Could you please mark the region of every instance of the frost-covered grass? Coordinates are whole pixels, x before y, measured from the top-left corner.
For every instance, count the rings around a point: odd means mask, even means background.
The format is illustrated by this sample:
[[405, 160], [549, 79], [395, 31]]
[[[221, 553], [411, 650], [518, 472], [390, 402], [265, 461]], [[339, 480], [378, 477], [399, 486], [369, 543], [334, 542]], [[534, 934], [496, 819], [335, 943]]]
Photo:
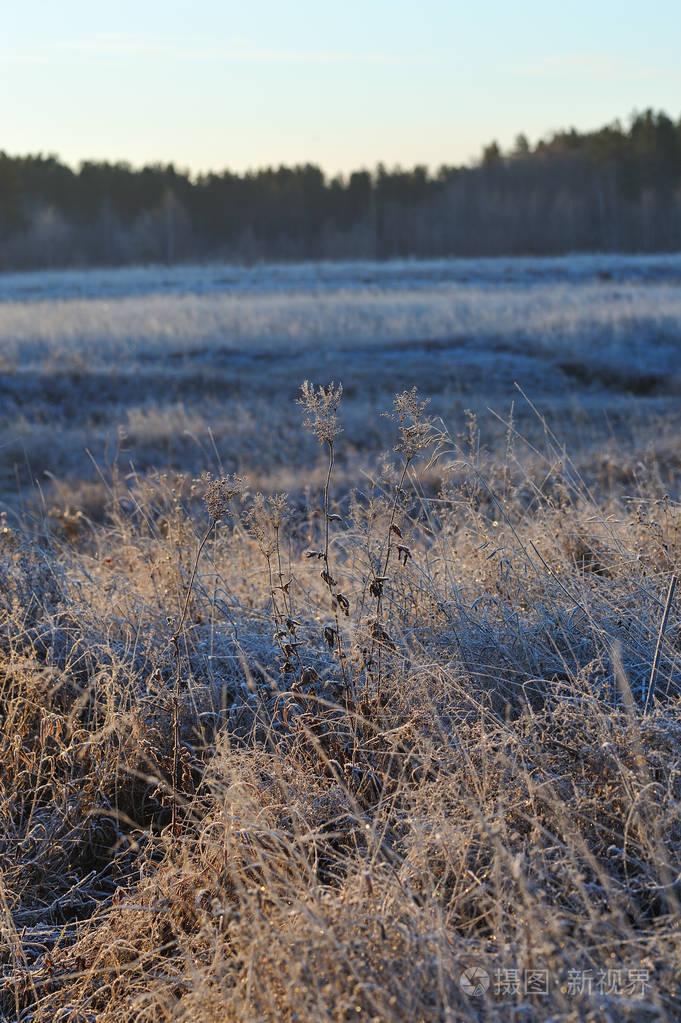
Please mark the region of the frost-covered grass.
[[101, 297], [112, 298], [138, 294], [165, 293], [174, 291], [203, 294], [218, 292], [256, 293], [355, 289], [369, 286], [382, 289], [429, 288], [433, 285], [474, 282], [491, 284], [508, 283], [524, 285], [552, 281], [580, 282], [604, 280], [680, 283], [681, 277], [681, 254], [634, 256], [611, 254], [583, 254], [556, 258], [502, 258], [367, 262], [362, 261], [267, 264], [251, 266], [219, 265], [146, 266], [112, 269], [68, 270], [4, 273], [0, 278], [0, 300], [43, 300], [52, 298]]
[[95, 286], [84, 275], [83, 296], [64, 281], [65, 295], [53, 296], [54, 284], [32, 297], [18, 286], [0, 302], [0, 339], [5, 360], [20, 367], [52, 358], [85, 359], [89, 365], [104, 366], [121, 359], [137, 361], [174, 356], [291, 356], [320, 346], [343, 346], [343, 352], [396, 344], [447, 340], [485, 347], [498, 339], [521, 350], [528, 345], [559, 357], [571, 351], [580, 356], [597, 344], [604, 360], [620, 359], [648, 345], [663, 346], [669, 339], [678, 340], [678, 325], [681, 315], [681, 269], [677, 282], [653, 279], [596, 280], [585, 276], [572, 280], [548, 273], [535, 279], [500, 274], [490, 279], [476, 277], [474, 267], [469, 276], [449, 281], [409, 274], [408, 269], [393, 280], [368, 283], [366, 277], [315, 282], [305, 278], [288, 289], [264, 276], [257, 287], [202, 287], [202, 278], [189, 276], [183, 285], [177, 278], [167, 287], [141, 287], [134, 279], [117, 294]]
[[[341, 486], [332, 470], [328, 502], [320, 479], [303, 498], [265, 500], [229, 481], [213, 489], [208, 509], [221, 520], [213, 526], [201, 499], [209, 482], [173, 474], [105, 474], [106, 497], [97, 522], [84, 513], [3, 526], [0, 535], [0, 922], [0, 1010], [8, 1020], [188, 1021], [260, 1020], [592, 1020], [676, 1021], [681, 925], [680, 616], [673, 605], [655, 673], [651, 675], [669, 580], [681, 557], [678, 462], [600, 461], [588, 485], [550, 432], [533, 452], [511, 431], [500, 451], [481, 453], [474, 424], [463, 443], [425, 419], [414, 395], [401, 395], [389, 422], [396, 448], [378, 476]], [[322, 404], [316, 406], [322, 453], [342, 454], [344, 435], [334, 436]], [[490, 991], [473, 998], [460, 985], [468, 967], [487, 970]], [[540, 971], [547, 993], [525, 992], [525, 971]]]
[[[119, 428], [125, 429], [124, 459], [139, 466], [216, 467], [211, 431], [228, 468], [261, 473], [284, 470], [280, 437], [293, 435], [292, 399], [302, 378], [345, 380], [348, 442], [373, 458], [387, 441], [384, 424], [372, 422], [371, 410], [385, 406], [394, 392], [415, 384], [432, 397], [433, 409], [455, 430], [466, 408], [483, 413], [490, 407], [507, 417], [518, 384], [540, 407], [570, 429], [584, 414], [594, 421], [593, 435], [600, 440], [606, 414], [615, 431], [668, 415], [676, 403], [681, 327], [681, 257], [593, 257], [556, 260], [504, 260], [238, 268], [196, 267], [10, 275], [0, 279], [0, 475], [14, 487], [45, 483], [44, 471], [76, 480], [94, 472], [86, 447], [98, 463], [116, 451]], [[517, 400], [516, 417], [530, 407]], [[531, 414], [524, 425], [530, 431], [537, 420]]]
[[[477, 281], [451, 280], [460, 265], [363, 267], [372, 282], [352, 280], [349, 267], [232, 271], [260, 281], [247, 291], [177, 290], [180, 270], [113, 274], [105, 298], [87, 275], [45, 276], [39, 298], [27, 298], [27, 278], [8, 280], [1, 305], [0, 740], [0, 1017], [24, 1023], [290, 1021], [666, 1021], [678, 1019], [681, 954], [681, 624], [676, 593], [660, 638], [669, 585], [681, 561], [681, 465], [675, 360], [681, 331], [674, 258], [655, 277], [649, 261], [485, 263]], [[301, 428], [300, 381], [343, 380], [339, 435], [333, 429], [334, 396], [306, 391], [317, 436]], [[467, 967], [487, 970], [491, 988], [474, 999], [460, 985]], [[205, 469], [250, 477], [213, 486], [207, 507]], [[539, 971], [546, 994], [525, 991], [525, 971]], [[209, 268], [185, 271], [189, 280], [210, 280]], [[432, 402], [423, 410], [413, 386]]]

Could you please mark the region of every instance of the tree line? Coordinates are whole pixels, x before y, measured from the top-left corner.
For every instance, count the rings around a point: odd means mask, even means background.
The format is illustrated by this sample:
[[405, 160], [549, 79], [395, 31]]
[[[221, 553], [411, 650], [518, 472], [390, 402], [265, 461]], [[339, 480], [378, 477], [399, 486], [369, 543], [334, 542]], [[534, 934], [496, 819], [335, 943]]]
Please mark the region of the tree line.
[[681, 118], [676, 123], [664, 113], [650, 110], [632, 116], [627, 126], [617, 121], [593, 132], [560, 131], [532, 146], [522, 134], [507, 153], [492, 142], [472, 167], [443, 166], [433, 173], [424, 167], [365, 170], [330, 178], [314, 165], [268, 168], [237, 175], [228, 171], [192, 176], [169, 165], [156, 164], [137, 169], [128, 164], [84, 161], [74, 170], [52, 155], [11, 156], [0, 150], [0, 269], [76, 265], [109, 265], [160, 261], [337, 259], [506, 255], [545, 255], [576, 251], [669, 251], [681, 249]]

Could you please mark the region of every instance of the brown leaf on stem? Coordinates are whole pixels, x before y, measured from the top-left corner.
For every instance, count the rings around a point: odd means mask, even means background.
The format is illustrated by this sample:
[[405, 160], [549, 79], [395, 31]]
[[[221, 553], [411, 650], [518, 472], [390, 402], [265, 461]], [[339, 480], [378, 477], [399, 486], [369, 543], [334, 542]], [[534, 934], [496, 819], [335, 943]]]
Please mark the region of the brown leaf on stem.
[[408, 546], [402, 545], [397, 545], [398, 559], [402, 564], [406, 565], [407, 561], [411, 556], [411, 552]]

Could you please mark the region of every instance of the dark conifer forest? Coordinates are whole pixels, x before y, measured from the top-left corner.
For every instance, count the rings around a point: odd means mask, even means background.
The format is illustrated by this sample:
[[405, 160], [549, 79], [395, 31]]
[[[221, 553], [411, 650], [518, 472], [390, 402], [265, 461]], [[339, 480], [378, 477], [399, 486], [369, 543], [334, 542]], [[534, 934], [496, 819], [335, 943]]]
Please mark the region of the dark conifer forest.
[[126, 264], [142, 262], [297, 260], [508, 255], [547, 255], [581, 251], [663, 252], [681, 249], [681, 118], [676, 123], [664, 113], [649, 110], [633, 115], [626, 126], [617, 121], [593, 132], [561, 131], [531, 146], [522, 134], [508, 153], [492, 142], [473, 167], [442, 166], [435, 172], [418, 165], [410, 169], [378, 167], [330, 178], [314, 165], [272, 167], [238, 174], [227, 171], [194, 177], [170, 164], [133, 168], [130, 164], [84, 161], [74, 170], [52, 155], [13, 156], [0, 151], [0, 269]]

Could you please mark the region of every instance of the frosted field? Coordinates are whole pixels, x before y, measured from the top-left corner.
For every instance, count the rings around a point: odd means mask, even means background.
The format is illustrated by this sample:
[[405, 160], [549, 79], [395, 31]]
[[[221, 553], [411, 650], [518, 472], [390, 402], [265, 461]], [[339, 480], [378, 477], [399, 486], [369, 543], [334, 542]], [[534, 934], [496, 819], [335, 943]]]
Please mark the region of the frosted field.
[[88, 479], [109, 458], [121, 435], [123, 456], [141, 470], [171, 466], [192, 471], [215, 467], [218, 454], [226, 469], [249, 471], [263, 485], [293, 486], [303, 481], [315, 449], [301, 446], [298, 411], [293, 401], [302, 379], [343, 381], [346, 389], [345, 452], [375, 458], [387, 437], [374, 411], [389, 409], [393, 392], [416, 385], [454, 432], [465, 429], [464, 410], [477, 412], [484, 439], [494, 440], [504, 428], [486, 409], [506, 417], [514, 400], [516, 421], [530, 434], [538, 424], [515, 384], [559, 427], [567, 443], [585, 448], [601, 445], [609, 434], [621, 441], [659, 435], [659, 422], [673, 423], [677, 405], [681, 340], [681, 256], [629, 257], [600, 255], [546, 260], [514, 259], [302, 265], [243, 268], [212, 266], [9, 274], [0, 277], [0, 471], [9, 497], [39, 482]]
[[[260, 1020], [500, 1023], [542, 1020], [678, 1023], [681, 946], [681, 616], [676, 578], [681, 560], [681, 416], [680, 411], [681, 259], [589, 259], [133, 270], [0, 277], [0, 913], [5, 952], [0, 957], [0, 1019], [29, 1023]], [[333, 469], [294, 401], [305, 380], [344, 383]], [[482, 964], [492, 979], [511, 969], [551, 977], [548, 992], [469, 997], [461, 985], [462, 968]], [[322, 440], [333, 438], [335, 396], [307, 388], [307, 409]], [[422, 422], [420, 404], [402, 393], [397, 424], [387, 417], [395, 393], [417, 386], [445, 427]], [[202, 472], [247, 474], [247, 487], [223, 479], [208, 490]], [[575, 974], [586, 979], [581, 995], [570, 989]]]

